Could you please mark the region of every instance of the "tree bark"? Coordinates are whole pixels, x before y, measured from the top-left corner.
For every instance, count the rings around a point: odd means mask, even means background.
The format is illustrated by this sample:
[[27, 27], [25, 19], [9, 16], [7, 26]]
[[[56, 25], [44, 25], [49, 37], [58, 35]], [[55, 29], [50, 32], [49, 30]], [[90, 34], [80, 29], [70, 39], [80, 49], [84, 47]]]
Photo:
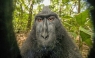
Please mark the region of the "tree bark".
[[[32, 16], [33, 4], [34, 3], [31, 3], [29, 11], [29, 14], [27, 26], [27, 31], [31, 29], [31, 28]], [[32, 2], [33, 2], [33, 1], [32, 0]]]
[[80, 0], [78, 0], [78, 13], [80, 13]]

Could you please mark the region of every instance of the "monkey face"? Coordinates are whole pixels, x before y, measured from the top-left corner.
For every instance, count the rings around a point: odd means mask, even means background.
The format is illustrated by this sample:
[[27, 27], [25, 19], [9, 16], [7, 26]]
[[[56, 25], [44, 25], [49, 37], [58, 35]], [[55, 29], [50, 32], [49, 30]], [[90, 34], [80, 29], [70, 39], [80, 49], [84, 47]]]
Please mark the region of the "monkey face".
[[37, 16], [35, 22], [36, 22], [35, 26], [36, 24], [36, 37], [38, 45], [39, 46], [47, 48], [48, 47], [49, 48], [50, 47], [54, 47], [56, 42], [56, 38], [55, 27], [55, 23], [57, 20], [55, 16], [51, 15], [47, 16]]

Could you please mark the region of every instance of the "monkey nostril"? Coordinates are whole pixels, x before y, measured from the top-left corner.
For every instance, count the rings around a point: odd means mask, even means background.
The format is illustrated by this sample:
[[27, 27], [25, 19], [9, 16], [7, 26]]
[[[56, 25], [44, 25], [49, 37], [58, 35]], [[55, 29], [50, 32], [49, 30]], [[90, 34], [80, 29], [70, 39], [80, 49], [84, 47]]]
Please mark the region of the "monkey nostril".
[[42, 34], [41, 36], [42, 38], [46, 39], [50, 36], [49, 35], [43, 36]]
[[45, 38], [45, 39], [49, 37], [49, 36], [48, 34]]
[[42, 39], [43, 38], [45, 37], [41, 35]]

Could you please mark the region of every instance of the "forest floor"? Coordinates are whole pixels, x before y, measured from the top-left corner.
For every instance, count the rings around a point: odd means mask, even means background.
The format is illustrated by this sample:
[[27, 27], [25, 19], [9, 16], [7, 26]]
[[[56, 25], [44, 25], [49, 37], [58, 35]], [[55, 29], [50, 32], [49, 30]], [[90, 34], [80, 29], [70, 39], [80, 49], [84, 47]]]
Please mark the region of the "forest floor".
[[[16, 36], [17, 42], [20, 49], [23, 43], [26, 39], [28, 35], [29, 34], [21, 33], [17, 33]], [[86, 58], [89, 50], [89, 47], [84, 43], [83, 42], [81, 49], [80, 50], [82, 54], [83, 58]], [[78, 43], [77, 42], [77, 44], [78, 44]]]

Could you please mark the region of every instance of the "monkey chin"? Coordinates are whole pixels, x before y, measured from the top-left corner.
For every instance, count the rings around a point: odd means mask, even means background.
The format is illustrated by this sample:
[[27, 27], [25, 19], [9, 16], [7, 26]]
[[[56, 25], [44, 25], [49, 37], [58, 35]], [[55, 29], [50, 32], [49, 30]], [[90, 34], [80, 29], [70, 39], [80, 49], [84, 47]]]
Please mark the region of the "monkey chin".
[[40, 48], [42, 50], [46, 51], [53, 50], [56, 46], [56, 42], [55, 41], [51, 41], [45, 40], [43, 41], [38, 41], [38, 48]]

